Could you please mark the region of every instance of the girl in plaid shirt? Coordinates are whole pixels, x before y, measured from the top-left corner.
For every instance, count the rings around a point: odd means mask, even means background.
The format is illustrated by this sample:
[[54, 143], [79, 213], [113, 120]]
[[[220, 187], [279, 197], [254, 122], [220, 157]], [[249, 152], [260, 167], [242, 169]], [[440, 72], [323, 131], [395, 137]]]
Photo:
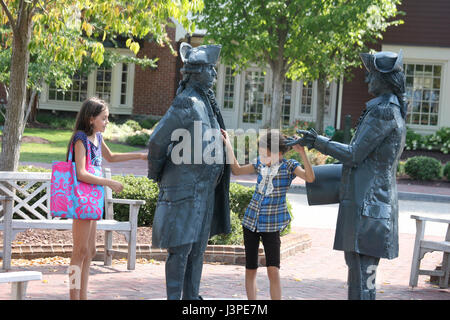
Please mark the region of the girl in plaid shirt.
[[304, 169], [300, 166], [300, 163], [293, 159], [285, 160], [282, 155], [289, 150], [285, 143], [285, 138], [278, 131], [272, 130], [261, 136], [259, 140], [259, 156], [255, 164], [239, 165], [234, 155], [232, 146], [226, 131], [222, 130], [223, 139], [227, 148], [228, 159], [234, 175], [241, 175], [254, 173], [258, 174], [255, 191], [242, 221], [246, 256], [245, 284], [248, 300], [255, 300], [257, 295], [256, 278], [258, 263], [258, 251], [260, 239], [262, 240], [266, 257], [267, 272], [270, 283], [270, 293], [273, 300], [281, 300], [281, 288], [279, 275], [280, 261], [280, 231], [287, 227], [291, 219], [286, 204], [286, 194], [292, 182], [297, 176], [308, 182], [313, 182], [315, 178], [314, 173], [305, 152], [304, 148], [298, 144], [291, 147], [299, 153], [303, 161]]

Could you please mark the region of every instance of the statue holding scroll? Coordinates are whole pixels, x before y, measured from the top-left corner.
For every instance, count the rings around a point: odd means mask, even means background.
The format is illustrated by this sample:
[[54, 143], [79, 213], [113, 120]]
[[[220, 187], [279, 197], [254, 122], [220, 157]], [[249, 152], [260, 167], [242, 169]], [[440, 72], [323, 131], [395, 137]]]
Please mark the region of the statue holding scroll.
[[[319, 204], [317, 198], [334, 193], [338, 195], [339, 208], [334, 245], [334, 249], [344, 251], [346, 263], [348, 267], [348, 299], [374, 300], [376, 295], [375, 274], [380, 258], [395, 259], [398, 255], [398, 205], [396, 181], [397, 165], [405, 144], [406, 131], [405, 120], [408, 106], [404, 97], [405, 89], [405, 77], [402, 65], [402, 51], [398, 54], [391, 52], [379, 52], [375, 54], [364, 53], [360, 55], [367, 72], [368, 92], [376, 97], [368, 101], [357, 125], [355, 134], [349, 145], [332, 141], [325, 137], [319, 135], [312, 129], [307, 131], [298, 130], [302, 137], [297, 140], [291, 139], [290, 145], [298, 143], [309, 148], [313, 148], [340, 161], [342, 165], [315, 166], [316, 184], [323, 185], [319, 188], [313, 185], [308, 186], [308, 200]], [[333, 180], [339, 183], [326, 183]], [[319, 195], [315, 190], [321, 190]]]

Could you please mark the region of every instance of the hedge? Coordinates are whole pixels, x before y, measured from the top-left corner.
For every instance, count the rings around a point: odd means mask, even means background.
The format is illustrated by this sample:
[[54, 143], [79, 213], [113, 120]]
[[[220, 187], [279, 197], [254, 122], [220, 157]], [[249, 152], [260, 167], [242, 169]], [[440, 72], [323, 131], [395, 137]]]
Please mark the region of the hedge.
[[[151, 226], [152, 224], [159, 191], [157, 184], [145, 177], [138, 177], [131, 175], [125, 176], [113, 176], [113, 179], [119, 181], [124, 184], [124, 190], [119, 193], [114, 193], [115, 198], [137, 199], [146, 200], [145, 205], [141, 206], [138, 216], [138, 226]], [[220, 235], [213, 237], [209, 242], [213, 244], [241, 244], [243, 243], [241, 222], [255, 189], [254, 187], [246, 187], [236, 183], [230, 183], [230, 190], [231, 230], [229, 235]], [[114, 218], [119, 221], [128, 221], [129, 209], [127, 205], [119, 204], [114, 204]], [[290, 232], [290, 224], [280, 235], [284, 235]], [[288, 211], [292, 212], [292, 205], [287, 201]]]
[[445, 166], [444, 165], [443, 174], [447, 179], [449, 182], [450, 180], [450, 162], [447, 162]]
[[440, 162], [434, 158], [422, 156], [417, 156], [408, 159], [405, 164], [405, 170], [406, 174], [410, 176], [412, 179], [419, 180], [429, 180], [440, 179], [442, 176], [442, 166]]

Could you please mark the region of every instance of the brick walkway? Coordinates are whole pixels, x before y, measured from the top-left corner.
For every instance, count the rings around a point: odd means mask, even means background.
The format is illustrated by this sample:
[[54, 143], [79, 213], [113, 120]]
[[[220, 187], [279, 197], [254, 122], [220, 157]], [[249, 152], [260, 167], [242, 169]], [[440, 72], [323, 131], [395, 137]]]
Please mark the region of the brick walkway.
[[[308, 233], [312, 239], [312, 247], [307, 251], [282, 260], [280, 273], [282, 281], [283, 299], [303, 300], [308, 299], [346, 299], [346, 276], [347, 270], [342, 252], [332, 250], [334, 230], [326, 229], [311, 229], [295, 228], [293, 232]], [[101, 262], [94, 262], [91, 270], [89, 299], [130, 299], [134, 300], [147, 299], [165, 299], [164, 262], [155, 262], [151, 264], [137, 264], [135, 271], [127, 271], [125, 262], [114, 264], [110, 267], [104, 267]], [[450, 300], [450, 289], [443, 290], [426, 282], [428, 277], [420, 275], [418, 287], [412, 290], [408, 287], [414, 234], [400, 234], [400, 257], [391, 261], [382, 259], [379, 267], [378, 278], [380, 285], [376, 299], [415, 300]], [[242, 266], [205, 263], [204, 268], [201, 289], [202, 296], [207, 299], [245, 299], [244, 270]], [[44, 265], [42, 266], [14, 267], [12, 271], [25, 270], [34, 270], [43, 272], [43, 280], [28, 283], [27, 299], [68, 299], [68, 286], [67, 265], [58, 266]], [[270, 299], [266, 269], [260, 268], [257, 277], [259, 299]], [[425, 256], [422, 267], [431, 269], [442, 260], [442, 254], [430, 253]], [[0, 299], [9, 299], [10, 285], [0, 284]], [[429, 237], [437, 241], [436, 237]]]

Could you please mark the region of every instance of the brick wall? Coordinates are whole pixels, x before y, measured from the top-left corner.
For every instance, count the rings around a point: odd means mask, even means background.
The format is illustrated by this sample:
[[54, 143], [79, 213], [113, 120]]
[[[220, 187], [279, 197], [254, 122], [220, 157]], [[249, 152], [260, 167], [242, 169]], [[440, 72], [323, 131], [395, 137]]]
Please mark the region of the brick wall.
[[405, 23], [396, 27], [388, 29], [384, 36], [383, 44], [398, 44], [418, 46], [450, 47], [450, 1], [446, 0], [406, 0], [397, 8], [407, 14], [403, 16], [399, 16]]
[[[136, 66], [134, 85], [133, 110], [133, 114], [150, 114], [156, 116], [162, 116], [170, 106], [174, 96], [175, 98], [177, 73], [180, 69], [177, 69], [177, 57], [173, 55], [168, 47], [161, 47], [152, 42], [146, 42], [139, 52], [138, 57], [159, 58], [157, 70], [152, 70], [148, 68], [144, 70], [140, 67]], [[175, 42], [175, 28], [168, 28], [168, 34], [172, 41], [172, 46], [176, 51], [179, 45]]]

